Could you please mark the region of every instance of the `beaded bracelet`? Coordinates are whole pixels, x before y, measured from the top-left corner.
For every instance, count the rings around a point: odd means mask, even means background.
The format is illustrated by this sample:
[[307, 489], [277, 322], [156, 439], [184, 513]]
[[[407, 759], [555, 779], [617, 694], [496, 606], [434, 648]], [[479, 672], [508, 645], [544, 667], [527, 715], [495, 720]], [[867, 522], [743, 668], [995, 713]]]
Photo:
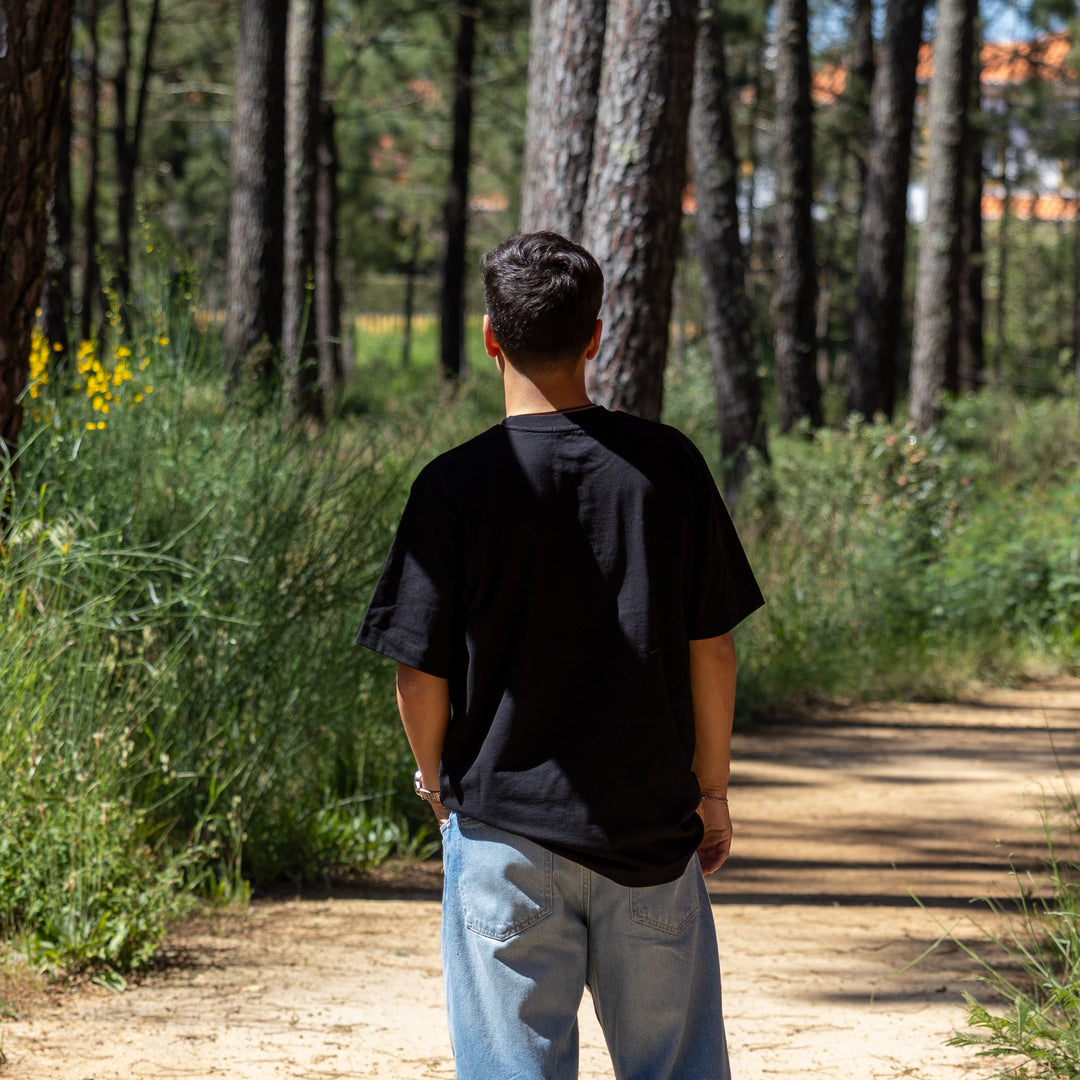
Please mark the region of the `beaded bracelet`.
[[702, 793], [701, 798], [704, 802], [706, 800], [727, 803], [728, 801], [727, 796], [718, 796], [703, 794]]

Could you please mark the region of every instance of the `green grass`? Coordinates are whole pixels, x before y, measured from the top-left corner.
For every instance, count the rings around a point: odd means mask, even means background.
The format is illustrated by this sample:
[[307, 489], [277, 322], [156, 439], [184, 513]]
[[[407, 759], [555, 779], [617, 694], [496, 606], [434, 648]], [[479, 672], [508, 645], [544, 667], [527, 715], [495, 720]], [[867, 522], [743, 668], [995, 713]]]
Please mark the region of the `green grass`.
[[950, 1045], [970, 1047], [999, 1066], [993, 1075], [1004, 1080], [1071, 1080], [1080, 1075], [1080, 859], [1073, 845], [1080, 826], [1080, 812], [1071, 792], [1059, 805], [1043, 805], [1046, 846], [1045, 861], [1052, 892], [1048, 899], [1030, 899], [1020, 893], [1018, 914], [1003, 911], [998, 902], [988, 901], [987, 917], [981, 922], [972, 920], [984, 939], [996, 947], [988, 953], [960, 943], [973, 962], [983, 989], [977, 994], [965, 993], [968, 1026], [948, 1040]]
[[[500, 382], [472, 327], [469, 380], [451, 389], [437, 375], [434, 328], [418, 325], [410, 367], [402, 370], [398, 332], [359, 332], [355, 365], [335, 419], [321, 435], [282, 435], [274, 411], [225, 410], [214, 326], [202, 333], [186, 308], [146, 303], [146, 331], [133, 345], [133, 364], [155, 388], [138, 403], [131, 394], [108, 413], [106, 429], [87, 431], [91, 401], [50, 385], [24, 438], [18, 485], [2, 480], [11, 522], [0, 553], [0, 929], [45, 966], [120, 974], [148, 964], [169, 922], [193, 895], [229, 901], [281, 880], [300, 882], [364, 869], [389, 856], [429, 851], [434, 838], [429, 812], [410, 794], [411, 758], [394, 709], [392, 666], [352, 643], [413, 475], [431, 457], [501, 418]], [[735, 513], [769, 603], [739, 630], [742, 719], [830, 698], [944, 695], [982, 679], [1020, 679], [1032, 666], [1075, 671], [1080, 647], [1080, 484], [1074, 402], [988, 393], [957, 403], [936, 433], [913, 444], [902, 426], [855, 427], [772, 439], [773, 466], [753, 473]], [[665, 416], [689, 432], [715, 462], [713, 407], [704, 359], [693, 348], [669, 381]]]

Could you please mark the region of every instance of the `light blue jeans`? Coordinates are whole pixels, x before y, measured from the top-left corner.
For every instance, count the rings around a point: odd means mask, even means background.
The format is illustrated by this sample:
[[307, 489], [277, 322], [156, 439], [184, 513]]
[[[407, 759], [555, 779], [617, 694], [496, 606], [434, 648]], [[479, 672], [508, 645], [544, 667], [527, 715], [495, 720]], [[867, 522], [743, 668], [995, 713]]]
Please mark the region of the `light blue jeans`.
[[589, 987], [618, 1080], [730, 1080], [722, 1014], [718, 949], [709, 899], [696, 857], [678, 881], [656, 887], [624, 887], [526, 839], [454, 813], [442, 828], [445, 873], [442, 926], [442, 953], [450, 1031], [458, 1080], [577, 1080], [579, 1052], [577, 1014], [585, 986]]

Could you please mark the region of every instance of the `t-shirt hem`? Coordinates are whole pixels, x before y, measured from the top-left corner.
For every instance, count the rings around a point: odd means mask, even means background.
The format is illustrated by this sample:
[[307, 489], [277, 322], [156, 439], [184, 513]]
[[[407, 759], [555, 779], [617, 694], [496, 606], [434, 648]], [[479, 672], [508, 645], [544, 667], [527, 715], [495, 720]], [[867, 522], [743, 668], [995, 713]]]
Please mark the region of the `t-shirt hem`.
[[437, 678], [449, 679], [449, 669], [431, 660], [422, 648], [386, 634], [362, 628], [356, 638], [356, 643], [381, 655]]

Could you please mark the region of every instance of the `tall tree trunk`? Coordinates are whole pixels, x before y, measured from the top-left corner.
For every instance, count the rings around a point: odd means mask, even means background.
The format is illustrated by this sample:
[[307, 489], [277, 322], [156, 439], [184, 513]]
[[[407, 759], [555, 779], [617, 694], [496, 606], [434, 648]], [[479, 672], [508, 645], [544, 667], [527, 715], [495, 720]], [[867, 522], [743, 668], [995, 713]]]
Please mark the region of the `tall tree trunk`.
[[10, 459], [16, 453], [24, 414], [19, 399], [27, 383], [33, 325], [44, 283], [46, 264], [47, 205], [52, 190], [65, 78], [68, 68], [74, 0], [0, 0], [0, 125], [0, 244], [0, 457]]
[[227, 313], [224, 338], [228, 398], [233, 400], [246, 376], [254, 382], [258, 397], [267, 399], [275, 379], [282, 340], [284, 247], [285, 131], [285, 67], [288, 0], [243, 0], [240, 10], [240, 24], [236, 58], [235, 108], [231, 142], [232, 179], [227, 258]]
[[442, 271], [442, 286], [440, 300], [440, 349], [442, 372], [447, 379], [459, 379], [465, 376], [464, 330], [465, 326], [465, 267], [468, 213], [468, 186], [471, 151], [472, 89], [476, 27], [479, 12], [475, 6], [460, 6], [456, 41], [451, 168], [445, 210], [446, 237]]
[[127, 304], [131, 283], [132, 256], [131, 233], [134, 217], [136, 176], [153, 60], [153, 53], [159, 19], [160, 0], [152, 0], [144, 37], [142, 60], [136, 97], [134, 123], [128, 127], [128, 94], [132, 62], [131, 39], [132, 34], [129, 0], [117, 0], [118, 30], [120, 41], [120, 57], [114, 81], [116, 107], [114, 130], [116, 158], [117, 261], [115, 280], [121, 316], [127, 326], [128, 317]]
[[972, 65], [970, 77], [970, 106], [965, 131], [966, 168], [964, 206], [961, 236], [962, 257], [959, 306], [960, 326], [958, 340], [958, 389], [975, 389], [982, 383], [985, 363], [984, 332], [985, 303], [984, 296], [984, 249], [982, 215], [984, 127], [982, 110], [980, 49], [981, 33], [978, 16], [978, 0], [968, 0], [973, 28]]
[[98, 260], [98, 228], [97, 205], [100, 90], [98, 45], [98, 18], [99, 0], [87, 0], [85, 21], [87, 33], [85, 60], [87, 69], [86, 104], [87, 109], [86, 126], [85, 192], [82, 217], [83, 225], [83, 238], [80, 262], [81, 289], [80, 314], [80, 338], [85, 341], [93, 338], [95, 309], [100, 305], [100, 270]]
[[907, 224], [907, 199], [916, 91], [916, 66], [926, 0], [889, 0], [877, 69], [871, 97], [871, 118], [866, 189], [860, 221], [857, 262], [857, 289], [849, 386], [849, 410], [869, 419], [880, 413], [891, 418], [895, 407], [898, 350], [901, 336]]
[[580, 242], [591, 166], [606, 21], [607, 0], [532, 0], [532, 11], [521, 229], [524, 233], [547, 228]]
[[697, 206], [696, 225], [696, 252], [701, 268], [706, 333], [712, 366], [717, 419], [720, 428], [723, 486], [729, 505], [737, 499], [745, 473], [750, 448], [767, 453], [761, 389], [754, 358], [751, 315], [737, 205], [738, 164], [732, 127], [724, 43], [723, 15], [717, 0], [703, 0], [696, 50], [694, 92], [689, 135]]
[[950, 370], [956, 371], [961, 250], [960, 223], [962, 218], [965, 167], [964, 120], [969, 104], [973, 25], [968, 0], [939, 0], [933, 57], [934, 67], [929, 98], [928, 210], [920, 241], [909, 411], [915, 430], [925, 433], [940, 417], [940, 398], [948, 383]]
[[867, 140], [870, 124], [870, 106], [876, 69], [875, 62], [875, 45], [873, 33], [873, 0], [852, 0], [851, 40], [850, 50], [851, 78], [845, 93], [845, 100], [849, 129], [855, 137], [853, 145], [857, 161], [859, 213], [865, 193], [867, 178]]
[[72, 103], [69, 57], [68, 71], [64, 75], [65, 91], [58, 119], [58, 144], [53, 192], [49, 207], [47, 272], [42, 304], [42, 322], [44, 334], [54, 349], [54, 362], [59, 371], [65, 366], [69, 347], [69, 327], [72, 305], [72, 246], [73, 242], [71, 169]]
[[409, 259], [406, 269], [406, 275], [404, 299], [401, 365], [403, 369], [409, 369], [411, 362], [411, 354], [416, 282], [417, 278], [421, 235], [421, 225], [419, 220], [413, 224], [409, 247]]
[[335, 111], [331, 102], [322, 102], [319, 122], [316, 203], [315, 289], [315, 318], [318, 347], [320, 381], [329, 411], [339, 395], [344, 383], [341, 343], [341, 291], [338, 273], [338, 244], [337, 239], [338, 217], [338, 160], [335, 132]]
[[316, 232], [315, 202], [319, 112], [323, 59], [323, 0], [292, 0], [288, 29], [286, 108], [286, 164], [283, 339], [285, 390], [285, 411], [282, 424], [287, 429], [303, 418], [321, 422], [324, 417], [324, 400], [320, 385], [314, 297]]
[[1006, 303], [1008, 292], [1008, 285], [1010, 246], [1010, 232], [1012, 188], [1007, 144], [1003, 144], [1000, 157], [1002, 193], [1002, 208], [997, 231], [997, 288], [994, 305], [995, 340], [993, 354], [993, 369], [995, 381], [1000, 382], [1002, 378], [1006, 333]]
[[656, 420], [661, 414], [674, 274], [680, 244], [681, 202], [686, 172], [686, 136], [692, 93], [697, 0], [611, 0], [608, 10], [602, 80], [594, 144], [593, 167], [583, 226], [584, 243], [597, 257], [606, 278], [605, 334], [599, 352], [587, 371], [591, 397], [600, 404]]
[[774, 302], [776, 383], [781, 429], [788, 432], [802, 418], [819, 427], [822, 422], [820, 391], [815, 368], [817, 282], [812, 219], [813, 185], [813, 154], [807, 0], [777, 0], [776, 123], [777, 242]]

